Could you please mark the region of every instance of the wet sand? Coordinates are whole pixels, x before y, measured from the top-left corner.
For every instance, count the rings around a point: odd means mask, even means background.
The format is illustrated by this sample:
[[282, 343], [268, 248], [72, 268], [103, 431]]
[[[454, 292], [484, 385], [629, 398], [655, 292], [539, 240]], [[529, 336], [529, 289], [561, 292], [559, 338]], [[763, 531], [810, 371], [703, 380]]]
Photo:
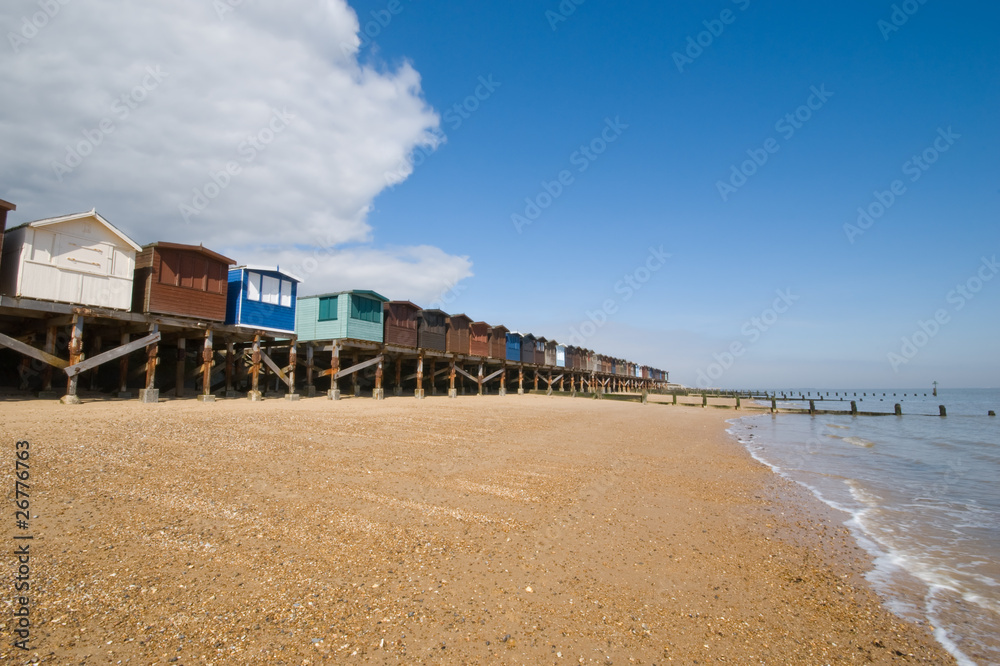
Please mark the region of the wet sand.
[[[154, 405], [101, 400], [70, 407], [47, 401], [0, 401], [3, 484], [12, 503], [15, 440], [31, 441], [31, 651], [12, 648], [13, 581], [3, 584], [3, 663], [101, 664], [510, 663], [754, 663], [954, 663], [923, 627], [905, 623], [886, 611], [861, 578], [870, 562], [829, 510], [755, 461], [724, 432], [729, 411], [527, 395], [385, 400], [220, 401], [211, 405], [180, 399]], [[10, 509], [4, 527], [7, 554], [17, 531]], [[4, 556], [9, 572], [17, 567], [13, 555]]]

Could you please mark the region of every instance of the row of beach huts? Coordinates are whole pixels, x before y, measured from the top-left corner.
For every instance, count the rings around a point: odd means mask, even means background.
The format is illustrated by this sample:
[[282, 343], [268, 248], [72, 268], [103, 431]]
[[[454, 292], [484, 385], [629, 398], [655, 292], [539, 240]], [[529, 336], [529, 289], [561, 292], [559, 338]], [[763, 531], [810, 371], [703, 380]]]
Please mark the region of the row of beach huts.
[[[339, 379], [350, 378], [356, 395], [369, 384], [375, 397], [383, 398], [385, 366], [395, 364], [395, 394], [413, 382], [415, 395], [423, 398], [425, 377], [434, 394], [439, 375], [447, 375], [449, 395], [457, 395], [456, 378], [464, 392], [466, 378], [482, 393], [495, 381], [504, 394], [509, 373], [516, 373], [519, 391], [523, 391], [526, 371], [536, 390], [540, 379], [552, 389], [593, 392], [646, 390], [666, 385], [667, 372], [531, 334], [398, 300], [364, 289], [300, 297], [301, 278], [277, 266], [236, 265], [237, 261], [202, 246], [157, 242], [141, 246], [94, 211], [24, 223], [3, 231], [13, 205], [0, 199], [0, 345], [22, 355], [20, 378], [22, 389], [38, 382], [42, 393], [52, 394], [52, 368], [67, 372], [66, 402], [77, 402], [78, 379], [86, 372], [94, 389], [111, 382], [123, 397], [131, 396], [130, 384], [140, 386], [139, 399], [156, 401], [160, 345], [172, 342], [177, 351], [173, 359], [174, 395], [183, 396], [186, 385], [201, 383], [201, 397], [211, 401], [217, 391], [236, 396], [235, 385], [245, 383], [251, 398], [259, 398], [270, 382], [289, 397], [298, 397], [297, 370], [304, 367], [306, 394], [315, 395], [317, 379], [330, 378], [329, 397], [340, 398]], [[128, 358], [145, 351], [146, 361], [133, 373]], [[118, 378], [109, 376], [109, 361], [118, 361]]]

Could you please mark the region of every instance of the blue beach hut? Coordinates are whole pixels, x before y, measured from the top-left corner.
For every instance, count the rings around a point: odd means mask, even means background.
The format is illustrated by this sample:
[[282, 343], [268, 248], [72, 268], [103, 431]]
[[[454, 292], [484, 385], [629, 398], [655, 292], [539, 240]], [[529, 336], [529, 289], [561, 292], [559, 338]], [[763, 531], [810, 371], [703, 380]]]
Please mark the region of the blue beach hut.
[[301, 278], [275, 267], [245, 265], [228, 270], [226, 324], [258, 330], [294, 335], [297, 291]]
[[521, 360], [522, 337], [520, 333], [515, 331], [506, 332], [506, 358], [510, 361], [520, 362]]

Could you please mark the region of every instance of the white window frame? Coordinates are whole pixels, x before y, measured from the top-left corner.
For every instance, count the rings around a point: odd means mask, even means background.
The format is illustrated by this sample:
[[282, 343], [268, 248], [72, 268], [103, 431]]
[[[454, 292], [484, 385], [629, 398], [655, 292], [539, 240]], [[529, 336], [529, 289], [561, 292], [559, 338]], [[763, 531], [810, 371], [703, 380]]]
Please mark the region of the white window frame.
[[247, 271], [247, 299], [253, 301], [261, 301], [261, 274], [253, 271]]
[[264, 275], [262, 279], [261, 288], [261, 301], [265, 303], [276, 305], [280, 303], [281, 280], [278, 278]]
[[283, 307], [292, 307], [292, 297], [293, 283], [288, 280], [281, 280], [280, 289], [280, 305]]

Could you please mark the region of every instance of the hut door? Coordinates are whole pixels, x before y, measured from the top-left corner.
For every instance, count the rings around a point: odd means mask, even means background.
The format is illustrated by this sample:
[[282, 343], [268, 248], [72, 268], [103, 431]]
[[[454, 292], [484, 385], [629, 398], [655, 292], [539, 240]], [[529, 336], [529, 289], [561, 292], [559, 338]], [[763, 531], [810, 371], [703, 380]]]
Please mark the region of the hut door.
[[55, 262], [58, 267], [79, 272], [101, 275], [109, 275], [114, 248], [111, 244], [76, 237], [64, 234], [56, 234], [56, 251]]

